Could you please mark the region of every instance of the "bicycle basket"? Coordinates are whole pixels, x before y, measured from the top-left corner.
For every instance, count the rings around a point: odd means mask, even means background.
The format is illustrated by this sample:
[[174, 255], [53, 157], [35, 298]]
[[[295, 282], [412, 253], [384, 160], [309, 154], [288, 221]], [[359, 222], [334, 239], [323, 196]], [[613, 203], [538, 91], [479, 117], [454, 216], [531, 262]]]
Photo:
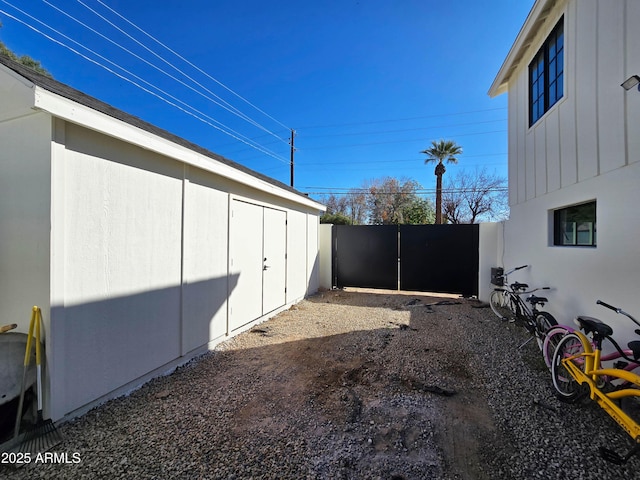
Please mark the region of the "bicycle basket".
[[504, 286], [504, 272], [503, 268], [499, 267], [492, 267], [491, 270], [491, 284], [501, 287]]

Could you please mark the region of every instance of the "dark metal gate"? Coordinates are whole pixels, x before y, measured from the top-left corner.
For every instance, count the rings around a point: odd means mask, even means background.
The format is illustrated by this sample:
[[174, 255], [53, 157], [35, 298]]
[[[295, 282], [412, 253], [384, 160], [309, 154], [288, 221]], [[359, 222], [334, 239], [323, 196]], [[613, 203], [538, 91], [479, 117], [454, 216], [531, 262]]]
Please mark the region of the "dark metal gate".
[[333, 235], [334, 282], [337, 287], [363, 287], [451, 293], [458, 293], [469, 296], [478, 294], [479, 249], [479, 226], [474, 224], [446, 225], [359, 226], [334, 226]]
[[449, 225], [400, 225], [400, 289], [420, 291], [458, 293], [468, 296], [478, 295], [479, 247], [479, 226], [475, 224], [453, 224]]
[[396, 225], [364, 225], [352, 226], [338, 225], [333, 227], [333, 259], [334, 283], [340, 288], [346, 286], [391, 289], [398, 289], [398, 230]]

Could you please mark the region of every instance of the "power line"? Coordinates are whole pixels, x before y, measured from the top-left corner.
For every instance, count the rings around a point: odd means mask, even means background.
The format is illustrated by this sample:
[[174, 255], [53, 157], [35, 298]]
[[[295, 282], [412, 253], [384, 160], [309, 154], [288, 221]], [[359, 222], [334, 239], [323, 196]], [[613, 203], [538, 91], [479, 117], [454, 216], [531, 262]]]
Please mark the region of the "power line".
[[245, 98], [195, 65], [191, 62], [179, 54], [133, 23], [104, 3], [100, 0], [96, 1], [108, 9], [144, 34], [186, 63], [237, 97], [252, 107], [260, 113], [277, 123], [285, 129], [290, 130], [290, 128], [281, 122], [265, 112]]
[[400, 133], [414, 131], [420, 131], [441, 128], [445, 128], [466, 126], [491, 123], [507, 122], [507, 118], [501, 118], [501, 119], [482, 121], [467, 123], [444, 125], [421, 127], [406, 129], [395, 130], [377, 131], [372, 131], [352, 133], [340, 133], [320, 135], [303, 135], [304, 138], [320, 138], [333, 137], [352, 136], [375, 135], [394, 133]]
[[[388, 144], [405, 143], [409, 143], [421, 141], [425, 141], [423, 137], [418, 139], [400, 140], [395, 140], [358, 144], [336, 145], [333, 146], [329, 145], [313, 147], [303, 147], [303, 150], [309, 150], [332, 149], [341, 148], [356, 147], [377, 145]], [[473, 133], [453, 134], [447, 134], [446, 137], [461, 137], [481, 135], [497, 133], [503, 133], [508, 131], [506, 130], [494, 130], [496, 131], [478, 132]]]
[[[254, 142], [238, 132], [226, 126], [212, 117], [208, 115], [156, 86], [105, 57], [94, 51], [82, 44], [27, 13], [15, 7], [18, 11], [34, 21], [42, 25], [69, 41], [89, 52], [104, 61], [119, 69], [127, 74], [153, 88], [162, 94], [192, 110], [194, 112], [206, 118], [220, 126], [222, 132], [226, 129], [233, 134], [235, 139], [239, 137], [245, 140], [247, 145], [252, 146], [263, 153], [270, 155], [276, 155], [275, 153]], [[7, 4], [9, 3], [4, 0], [0, 0]]]
[[492, 111], [507, 110], [507, 107], [497, 107], [497, 108], [477, 110], [453, 113], [446, 113], [423, 116], [411, 117], [395, 119], [377, 120], [363, 122], [339, 123], [327, 125], [322, 125], [302, 126], [298, 129], [328, 128], [352, 126], [377, 124], [384, 123], [400, 122], [402, 121], [417, 120], [431, 118], [438, 118], [471, 114], [476, 113], [483, 113]]
[[[235, 115], [262, 130], [267, 132], [282, 141], [282, 139], [249, 117], [217, 95], [190, 77], [121, 29], [105, 18], [97, 12], [86, 5], [80, 0], [78, 2], [94, 14], [149, 52], [158, 58], [208, 93], [215, 98], [212, 98], [154, 64], [128, 49], [119, 43], [86, 24], [67, 12], [52, 4], [47, 0], [41, 0], [47, 5], [78, 24], [137, 59], [166, 76], [227, 111], [232, 114]], [[5, 0], [1, 1], [8, 4]]]
[[[285, 163], [289, 163], [286, 159], [254, 142], [244, 135], [234, 130], [199, 110], [122, 67], [91, 49], [64, 34], [5, 0], [0, 0], [23, 15], [44, 26], [58, 35], [79, 46], [93, 55], [105, 61], [139, 81], [161, 93], [161, 95], [149, 89], [144, 87], [135, 81], [119, 73], [99, 62], [85, 55], [61, 41], [50, 36], [29, 23], [3, 10], [0, 12], [53, 42], [69, 50], [84, 59], [102, 68], [137, 87], [198, 120], [266, 155]], [[42, 0], [47, 4], [101, 37], [111, 41], [105, 36], [59, 9], [45, 0]], [[111, 42], [148, 64], [148, 62], [115, 42]], [[170, 77], [191, 89], [194, 89], [174, 77]], [[186, 109], [176, 104], [178, 103], [184, 105]], [[164, 95], [174, 101], [168, 100]]]
[[[305, 193], [312, 195], [360, 195], [364, 194], [381, 195], [411, 195], [413, 194], [422, 196], [427, 195], [432, 195], [436, 193], [436, 189], [418, 189], [412, 192], [394, 191], [377, 191], [373, 193], [369, 190], [365, 188], [354, 188], [350, 189], [326, 187], [302, 187], [306, 189], [323, 189], [323, 191], [306, 191]], [[485, 189], [463, 188], [446, 189], [444, 188], [441, 190], [443, 194], [451, 194], [473, 192], [480, 190], [490, 193], [501, 193], [508, 192], [508, 187], [494, 187]]]
[[[84, 59], [106, 70], [114, 75], [172, 106], [200, 121], [241, 142], [246, 144], [259, 151], [278, 160], [288, 164], [289, 162], [273, 153], [251, 144], [239, 137], [231, 133], [233, 130], [228, 131], [221, 127], [205, 120], [175, 103], [168, 100], [157, 93], [141, 85], [95, 60], [85, 55], [66, 44], [50, 36], [28, 23], [1, 9], [0, 13], [22, 24], [51, 41], [69, 50]], [[0, 0], [19, 11], [19, 9], [3, 0]], [[88, 48], [87, 50], [97, 56], [100, 56]], [[157, 87], [151, 86], [161, 92], [163, 91]], [[192, 107], [188, 107], [196, 112], [198, 111]], [[57, 30], [47, 27], [55, 32]]]
[[[330, 162], [320, 162], [312, 163], [298, 162], [298, 166], [316, 166], [339, 165], [343, 166], [360, 165], [366, 165], [386, 163], [390, 164], [407, 163], [414, 163], [419, 162], [422, 166], [424, 158], [414, 158], [410, 159], [379, 160], [348, 161]], [[471, 158], [480, 158], [496, 156], [504, 156], [508, 153], [490, 153], [492, 154], [464, 155], [462, 158], [466, 159]]]
[[[81, 0], [75, 0], [99, 18], [114, 28], [157, 58], [172, 68], [208, 93], [212, 95], [223, 103], [223, 105], [211, 99], [162, 70], [138, 56], [124, 49], [129, 53], [135, 56], [154, 68], [190, 89], [215, 103], [228, 111], [258, 128], [283, 141], [281, 138], [254, 120], [198, 82], [164, 58], [123, 30], [98, 12], [87, 5]], [[176, 55], [177, 54], [151, 36], [111, 8], [99, 2], [115, 14], [140, 31]], [[52, 7], [62, 13], [67, 14], [56, 7]], [[47, 0], [43, 0], [47, 4], [52, 6]], [[111, 42], [122, 48], [119, 44]], [[107, 37], [103, 37], [110, 41]]]

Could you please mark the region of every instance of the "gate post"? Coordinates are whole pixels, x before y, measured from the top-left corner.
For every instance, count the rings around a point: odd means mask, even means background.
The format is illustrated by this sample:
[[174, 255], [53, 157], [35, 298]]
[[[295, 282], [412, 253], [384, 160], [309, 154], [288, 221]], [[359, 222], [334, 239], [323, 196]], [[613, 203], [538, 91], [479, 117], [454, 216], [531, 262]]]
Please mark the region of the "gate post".
[[478, 299], [485, 302], [489, 302], [489, 297], [493, 288], [490, 282], [491, 278], [491, 267], [502, 266], [501, 254], [502, 250], [502, 233], [504, 226], [504, 222], [499, 223], [484, 223], [480, 224], [479, 241], [479, 257], [478, 280]]
[[335, 284], [334, 283], [334, 243], [333, 239], [335, 227], [331, 224], [319, 224], [319, 260], [320, 264], [319, 275], [319, 287], [324, 289], [331, 290]]

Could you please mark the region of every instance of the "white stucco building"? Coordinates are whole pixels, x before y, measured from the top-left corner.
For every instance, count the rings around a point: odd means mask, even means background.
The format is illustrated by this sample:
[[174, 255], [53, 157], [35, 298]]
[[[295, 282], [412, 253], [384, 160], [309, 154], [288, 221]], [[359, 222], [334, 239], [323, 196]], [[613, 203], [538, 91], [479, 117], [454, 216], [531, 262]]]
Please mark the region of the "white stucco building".
[[214, 344], [290, 306], [318, 288], [318, 222], [324, 207], [289, 187], [214, 154], [73, 89], [0, 56], [0, 304], [3, 318], [19, 324], [18, 330], [26, 333], [33, 304], [43, 309], [46, 343], [46, 392], [45, 416], [56, 420], [81, 412], [98, 402], [120, 394], [210, 348]]
[[632, 336], [632, 326], [627, 319], [596, 305], [597, 298], [615, 305], [640, 318], [640, 244], [638, 240], [640, 195], [640, 91], [635, 87], [627, 91], [620, 85], [629, 77], [640, 74], [640, 2], [633, 0], [536, 0], [489, 92], [491, 96], [508, 93], [509, 197], [511, 216], [505, 225], [497, 256], [500, 266], [532, 265], [528, 272], [520, 274], [516, 279], [538, 285], [548, 284], [556, 288], [549, 295], [548, 308], [560, 322], [569, 322], [577, 314], [593, 315], [611, 323], [618, 337]]

